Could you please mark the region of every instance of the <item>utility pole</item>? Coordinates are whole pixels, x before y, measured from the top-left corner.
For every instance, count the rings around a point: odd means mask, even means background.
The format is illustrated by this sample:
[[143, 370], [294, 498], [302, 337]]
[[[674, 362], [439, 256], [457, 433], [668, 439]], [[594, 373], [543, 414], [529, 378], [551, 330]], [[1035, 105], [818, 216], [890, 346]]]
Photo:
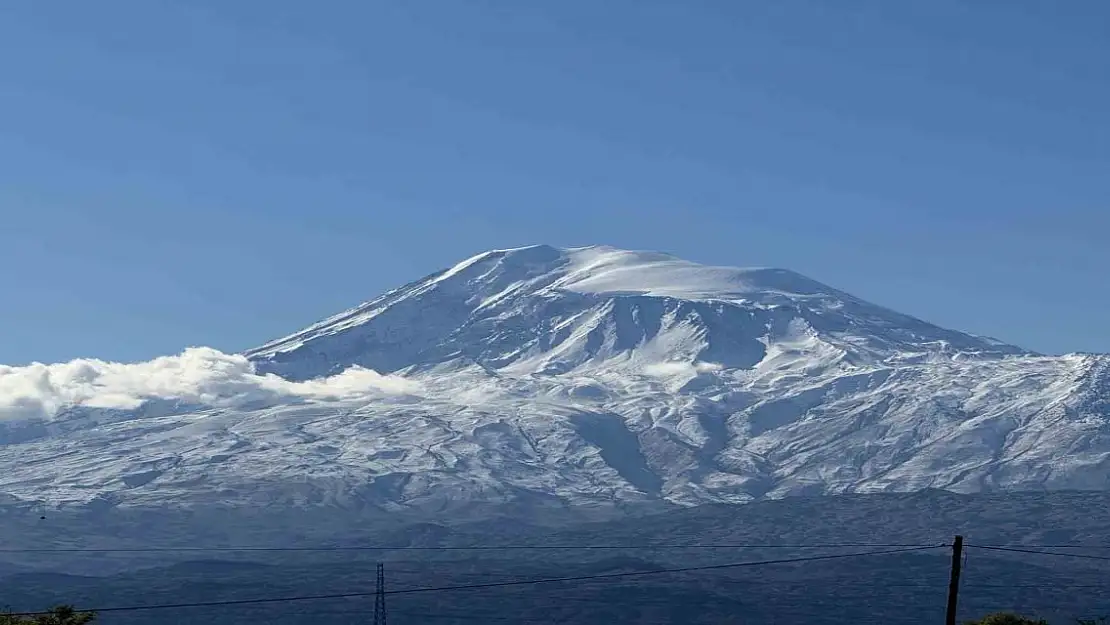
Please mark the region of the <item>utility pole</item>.
[[952, 547], [952, 555], [950, 581], [947, 606], [946, 625], [956, 625], [958, 597], [963, 550], [963, 536], [956, 535]]
[[377, 563], [377, 577], [373, 625], [387, 625], [387, 618], [385, 596], [385, 584], [384, 563]]

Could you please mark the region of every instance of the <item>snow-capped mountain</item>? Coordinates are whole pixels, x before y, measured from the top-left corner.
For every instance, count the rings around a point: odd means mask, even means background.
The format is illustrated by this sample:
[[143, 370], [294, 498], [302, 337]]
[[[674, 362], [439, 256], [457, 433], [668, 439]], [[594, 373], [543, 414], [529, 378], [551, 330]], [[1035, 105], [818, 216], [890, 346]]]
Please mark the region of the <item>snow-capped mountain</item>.
[[876, 491], [1107, 488], [1110, 484], [1110, 357], [1093, 355], [1042, 356], [994, 340], [955, 332], [876, 306], [786, 270], [706, 267], [665, 255], [595, 247], [566, 249], [540, 246], [487, 252], [257, 349], [218, 361], [194, 350], [181, 357], [216, 363], [186, 392], [128, 385], [128, 402], [100, 387], [84, 390], [52, 413], [0, 422], [0, 493], [52, 503], [102, 501], [134, 505], [250, 504], [420, 507], [478, 500], [598, 503], [661, 500], [687, 505], [803, 494]]
[[335, 373], [354, 365], [389, 372], [456, 361], [517, 373], [557, 374], [590, 364], [630, 359], [641, 365], [664, 362], [709, 363], [732, 369], [749, 369], [764, 360], [773, 344], [806, 342], [807, 356], [826, 355], [855, 366], [895, 359], [913, 360], [935, 355], [1000, 356], [1024, 353], [1021, 349], [990, 340], [945, 330], [870, 304], [789, 271], [777, 269], [740, 269], [702, 266], [662, 254], [594, 247], [565, 250], [541, 246], [488, 252], [247, 353], [262, 369], [300, 380]]

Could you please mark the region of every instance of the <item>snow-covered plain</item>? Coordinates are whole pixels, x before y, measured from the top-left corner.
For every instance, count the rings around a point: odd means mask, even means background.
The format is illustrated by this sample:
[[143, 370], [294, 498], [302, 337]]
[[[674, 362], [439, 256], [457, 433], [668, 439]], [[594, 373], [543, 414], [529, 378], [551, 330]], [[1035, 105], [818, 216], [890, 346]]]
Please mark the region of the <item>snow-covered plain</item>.
[[566, 249], [537, 246], [487, 252], [242, 355], [201, 348], [146, 363], [122, 364], [93, 361], [0, 368], [0, 494], [57, 505], [102, 501], [138, 506], [243, 505], [259, 506], [436, 507], [467, 501], [538, 501], [575, 504], [662, 500], [684, 505], [806, 494], [913, 490], [1100, 489], [1110, 488], [1110, 357], [1094, 355], [1042, 356], [994, 340], [947, 330], [865, 302], [786, 270], [704, 267], [666, 255], [597, 247]]

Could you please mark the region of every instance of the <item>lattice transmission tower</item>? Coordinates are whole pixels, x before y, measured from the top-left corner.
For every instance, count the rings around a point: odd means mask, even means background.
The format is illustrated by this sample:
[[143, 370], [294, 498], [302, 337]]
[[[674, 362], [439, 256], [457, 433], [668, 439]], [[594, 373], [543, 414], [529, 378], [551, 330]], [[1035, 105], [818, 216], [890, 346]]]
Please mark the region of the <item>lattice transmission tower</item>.
[[385, 576], [383, 563], [377, 563], [377, 580], [373, 624], [376, 625], [387, 625], [386, 597], [385, 592]]

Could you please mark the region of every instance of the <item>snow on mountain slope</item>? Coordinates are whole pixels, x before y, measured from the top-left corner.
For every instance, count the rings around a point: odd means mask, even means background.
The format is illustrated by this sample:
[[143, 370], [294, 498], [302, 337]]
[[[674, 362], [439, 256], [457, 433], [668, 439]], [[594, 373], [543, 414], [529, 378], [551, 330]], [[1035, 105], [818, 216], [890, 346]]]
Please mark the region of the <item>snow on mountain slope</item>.
[[563, 250], [541, 246], [487, 252], [240, 356], [188, 353], [181, 357], [206, 372], [149, 385], [150, 366], [84, 362], [76, 376], [71, 365], [43, 366], [32, 379], [24, 368], [0, 370], [0, 406], [23, 406], [0, 426], [0, 493], [57, 503], [97, 501], [136, 505], [307, 505], [440, 507], [473, 499], [589, 503], [659, 499], [685, 504], [814, 493], [942, 488], [971, 491], [1005, 488], [1108, 488], [1110, 358], [1101, 355], [1044, 357], [989, 339], [949, 331], [865, 302], [786, 270], [703, 267], [662, 254], [594, 247]]
[[[246, 354], [263, 370], [296, 380], [337, 373], [354, 364], [386, 373], [462, 359], [498, 370], [515, 363], [514, 370], [560, 371], [620, 355], [628, 357], [656, 350], [648, 359], [708, 361], [745, 369], [765, 358], [768, 342], [797, 341], [797, 333], [813, 335], [812, 348], [840, 350], [839, 357], [853, 364], [957, 355], [1000, 356], [1025, 353], [1017, 347], [946, 330], [864, 302], [786, 270], [704, 267], [665, 255], [592, 247], [567, 250], [540, 246], [487, 252]], [[682, 335], [681, 344], [667, 345]]]

